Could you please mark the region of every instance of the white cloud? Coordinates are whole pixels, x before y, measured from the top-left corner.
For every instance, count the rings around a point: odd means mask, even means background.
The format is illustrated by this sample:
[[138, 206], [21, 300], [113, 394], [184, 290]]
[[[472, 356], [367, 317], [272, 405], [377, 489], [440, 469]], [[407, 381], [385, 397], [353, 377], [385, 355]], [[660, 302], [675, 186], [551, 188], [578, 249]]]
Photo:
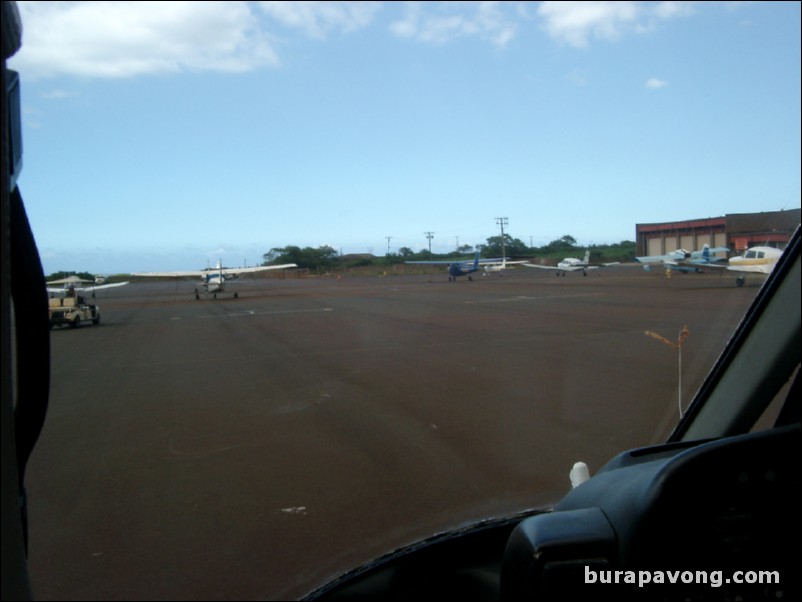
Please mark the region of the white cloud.
[[692, 14], [695, 10], [695, 2], [679, 1], [667, 1], [657, 3], [654, 9], [655, 15], [660, 18], [663, 19], [671, 18], [679, 16], [686, 16]]
[[371, 23], [375, 14], [380, 7], [379, 3], [366, 1], [346, 2], [289, 1], [266, 1], [258, 3], [263, 12], [286, 27], [300, 29], [310, 36], [318, 38], [323, 38], [333, 31], [348, 33], [365, 27]]
[[651, 78], [646, 82], [645, 87], [652, 89], [657, 89], [662, 88], [668, 85], [668, 82], [655, 78]]
[[502, 47], [512, 40], [517, 33], [518, 27], [516, 19], [510, 15], [510, 3], [482, 2], [475, 3], [453, 2], [431, 3], [411, 2], [406, 4], [406, 13], [402, 19], [394, 22], [390, 25], [390, 31], [400, 37], [405, 37], [432, 44], [443, 44], [461, 37], [474, 36]]
[[77, 96], [77, 92], [74, 92], [61, 89], [54, 89], [42, 94], [42, 97], [49, 100], [56, 100], [73, 97]]
[[31, 79], [65, 74], [92, 77], [128, 77], [143, 74], [206, 70], [240, 72], [266, 66], [276, 66], [279, 62], [273, 47], [247, 3], [234, 1], [212, 2], [155, 2], [136, 1], [130, 2], [18, 2], [23, 24], [23, 47], [12, 60], [15, 67]]
[[542, 2], [538, 10], [539, 15], [544, 18], [547, 32], [554, 38], [576, 47], [586, 47], [591, 36], [607, 40], [617, 40], [625, 29], [634, 25], [638, 15], [638, 5], [633, 2], [602, 2], [582, 1], [552, 2]]
[[544, 22], [544, 28], [551, 37], [575, 47], [587, 47], [591, 38], [614, 42], [627, 33], [651, 31], [660, 20], [690, 15], [694, 10], [694, 2], [667, 2], [651, 3], [624, 1], [547, 1], [541, 3], [537, 12]]

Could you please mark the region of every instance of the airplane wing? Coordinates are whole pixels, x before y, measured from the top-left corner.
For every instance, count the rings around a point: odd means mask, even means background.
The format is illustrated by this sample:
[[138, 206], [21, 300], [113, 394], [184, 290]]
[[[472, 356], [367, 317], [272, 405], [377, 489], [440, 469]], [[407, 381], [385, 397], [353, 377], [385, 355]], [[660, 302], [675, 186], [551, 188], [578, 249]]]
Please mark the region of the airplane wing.
[[606, 267], [620, 264], [620, 262], [612, 262], [600, 264], [584, 265], [581, 264], [572, 266], [564, 267], [540, 265], [525, 262], [521, 264], [527, 267], [558, 271], [573, 271], [597, 269], [601, 267]]
[[223, 274], [227, 275], [232, 274], [240, 274], [257, 272], [269, 270], [282, 269], [297, 267], [296, 263], [291, 263], [289, 264], [273, 265], [244, 268], [225, 268], [221, 270]]
[[670, 262], [676, 259], [674, 256], [668, 255], [662, 255], [658, 256], [651, 256], [635, 257], [636, 261], [647, 264], [658, 263]]
[[[691, 259], [697, 259], [701, 258], [706, 254], [712, 255], [716, 253], [729, 253], [730, 249], [727, 247], [716, 247], [712, 248], [706, 248], [699, 251], [695, 251], [691, 253]], [[711, 257], [711, 259], [717, 259], [715, 258]], [[719, 259], [723, 258], [718, 258]]]
[[[418, 265], [473, 265], [474, 261], [473, 259], [460, 259], [458, 260], [430, 260], [426, 261], [422, 260], [418, 261], [406, 261], [405, 264]], [[496, 263], [501, 264], [502, 260], [498, 259], [479, 259], [479, 265], [486, 265]], [[507, 262], [508, 266], [511, 262]]]
[[145, 277], [199, 277], [211, 273], [219, 273], [221, 270], [224, 275], [230, 275], [248, 273], [277, 269], [284, 269], [298, 266], [293, 263], [287, 264], [264, 266], [259, 266], [247, 268], [223, 268], [222, 270], [215, 268], [211, 268], [203, 270], [176, 271], [160, 272], [143, 272], [133, 273], [132, 276]]
[[125, 282], [111, 283], [99, 285], [92, 285], [80, 288], [76, 288], [76, 290], [82, 291], [102, 290], [100, 289], [114, 288], [124, 286], [129, 284], [129, 281], [123, 281]]
[[742, 272], [757, 273], [770, 274], [776, 264], [776, 262], [775, 263], [756, 265], [737, 265], [719, 266], [731, 271]]
[[131, 276], [142, 277], [198, 277], [208, 272], [208, 270], [192, 270], [190, 271], [155, 272], [142, 272], [132, 273]]
[[491, 265], [489, 266], [498, 265], [522, 265], [528, 263], [524, 260], [512, 261], [507, 261], [501, 260], [503, 261], [491, 260], [481, 260], [478, 262], [482, 265]]
[[[458, 260], [433, 260], [425, 261], [423, 260], [409, 261], [404, 262], [407, 264], [424, 265], [441, 265], [464, 264], [473, 264], [475, 259], [460, 259]], [[481, 265], [487, 265], [496, 263], [500, 265], [503, 260], [501, 259], [479, 259], [478, 262]], [[514, 262], [507, 262], [508, 265]]]
[[[113, 283], [100, 285], [78, 286], [74, 286], [73, 290], [77, 292], [90, 292], [104, 289], [124, 286], [130, 284], [126, 280], [125, 282]], [[47, 287], [48, 293], [61, 294], [66, 293], [68, 289], [63, 286], [59, 287]], [[47, 284], [52, 284], [59, 281], [54, 281]]]

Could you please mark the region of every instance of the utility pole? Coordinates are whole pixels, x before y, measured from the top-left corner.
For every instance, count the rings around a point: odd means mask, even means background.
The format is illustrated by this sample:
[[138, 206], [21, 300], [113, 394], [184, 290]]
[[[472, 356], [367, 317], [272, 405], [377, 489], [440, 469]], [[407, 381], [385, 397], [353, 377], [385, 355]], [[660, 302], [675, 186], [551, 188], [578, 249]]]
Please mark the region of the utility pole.
[[508, 217], [496, 217], [496, 223], [500, 226], [501, 230], [502, 252], [503, 259], [507, 258], [506, 257], [505, 249], [504, 228], [505, 225], [508, 225]]
[[425, 235], [428, 240], [429, 253], [431, 256], [431, 241], [433, 237], [434, 233], [432, 232], [424, 232]]
[[390, 241], [392, 237], [393, 236], [388, 236], [386, 237], [387, 241], [387, 254], [389, 257], [390, 251]]

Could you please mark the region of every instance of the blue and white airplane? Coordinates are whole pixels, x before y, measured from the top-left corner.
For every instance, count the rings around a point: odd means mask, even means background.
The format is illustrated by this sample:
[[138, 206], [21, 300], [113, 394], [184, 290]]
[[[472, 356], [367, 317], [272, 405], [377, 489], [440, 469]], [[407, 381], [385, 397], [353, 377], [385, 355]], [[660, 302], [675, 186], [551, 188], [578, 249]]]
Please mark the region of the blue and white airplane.
[[666, 271], [666, 275], [670, 276], [671, 272], [694, 273], [706, 272], [706, 268], [719, 266], [723, 263], [726, 264], [726, 258], [714, 256], [718, 253], [729, 253], [729, 247], [716, 247], [712, 248], [706, 243], [702, 250], [690, 252], [684, 249], [678, 249], [665, 255], [636, 257], [637, 261], [644, 264], [644, 270], [651, 271], [651, 266], [657, 264], [662, 265]]
[[[222, 262], [218, 261], [217, 267], [200, 270], [165, 272], [147, 272], [133, 273], [132, 276], [145, 277], [170, 277], [174, 278], [199, 277], [201, 282], [195, 287], [195, 299], [199, 300], [201, 294], [212, 294], [215, 300], [218, 293], [225, 292], [225, 285], [227, 281], [237, 280], [240, 274], [251, 273], [269, 270], [297, 267], [295, 263], [278, 265], [261, 266], [246, 268], [222, 268]], [[238, 299], [238, 293], [234, 292], [233, 297]]]
[[499, 259], [488, 259], [480, 260], [478, 250], [473, 261], [468, 260], [454, 261], [449, 260], [437, 261], [407, 261], [406, 264], [429, 265], [448, 265], [447, 270], [449, 278], [449, 282], [456, 281], [457, 277], [464, 276], [468, 276], [468, 280], [472, 280], [471, 274], [475, 272], [479, 271], [480, 267], [490, 264], [497, 265], [503, 261]]

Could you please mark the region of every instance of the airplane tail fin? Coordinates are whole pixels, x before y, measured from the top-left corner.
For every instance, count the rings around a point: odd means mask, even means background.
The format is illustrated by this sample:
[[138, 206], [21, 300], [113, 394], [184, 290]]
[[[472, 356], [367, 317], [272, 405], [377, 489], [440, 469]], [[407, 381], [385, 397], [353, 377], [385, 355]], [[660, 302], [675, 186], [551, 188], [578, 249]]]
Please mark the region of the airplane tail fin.
[[589, 250], [590, 249], [586, 250], [583, 261], [585, 264], [589, 263], [590, 254]]
[[473, 266], [474, 270], [478, 270], [479, 262], [480, 251], [477, 251], [475, 257]]

